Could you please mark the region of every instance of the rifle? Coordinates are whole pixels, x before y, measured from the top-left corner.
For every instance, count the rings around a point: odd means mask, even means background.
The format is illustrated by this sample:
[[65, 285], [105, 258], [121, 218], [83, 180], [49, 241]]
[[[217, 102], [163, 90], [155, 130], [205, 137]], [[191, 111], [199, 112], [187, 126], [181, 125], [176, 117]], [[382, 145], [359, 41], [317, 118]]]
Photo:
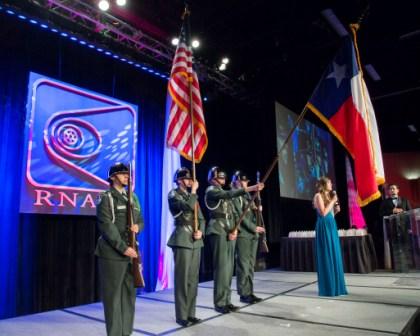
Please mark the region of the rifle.
[[[256, 214], [257, 226], [261, 226], [261, 227], [265, 228], [264, 220], [262, 215], [262, 211], [260, 211], [261, 204], [261, 200], [260, 191], [257, 191], [256, 200]], [[269, 249], [267, 243], [266, 232], [265, 232], [259, 236], [259, 252], [262, 253], [268, 253]], [[261, 172], [257, 171], [256, 178], [256, 184], [260, 183], [260, 173]]]
[[130, 230], [133, 224], [132, 194], [131, 177], [131, 165], [129, 165], [129, 171], [128, 186], [127, 195], [128, 199], [127, 210], [127, 229], [129, 233], [129, 246], [135, 250], [138, 256], [137, 258], [132, 258], [132, 271], [134, 279], [134, 287], [139, 288], [145, 288], [145, 283], [142, 271], [143, 271], [141, 256], [136, 238], [136, 233]]

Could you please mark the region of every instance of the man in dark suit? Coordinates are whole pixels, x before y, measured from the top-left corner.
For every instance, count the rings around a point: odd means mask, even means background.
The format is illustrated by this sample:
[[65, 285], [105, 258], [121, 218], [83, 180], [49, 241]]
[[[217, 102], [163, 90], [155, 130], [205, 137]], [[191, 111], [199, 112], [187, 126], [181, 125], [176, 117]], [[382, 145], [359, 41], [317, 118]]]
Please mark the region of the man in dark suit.
[[402, 215], [405, 211], [412, 210], [408, 200], [399, 196], [399, 187], [395, 184], [390, 184], [388, 187], [388, 191], [389, 197], [383, 200], [380, 207], [380, 217], [393, 216], [387, 222], [386, 230], [390, 245], [391, 250], [392, 262], [394, 271], [401, 272], [408, 272], [411, 262], [409, 227], [409, 217]]
[[128, 182], [129, 170], [127, 166], [121, 163], [117, 163], [110, 168], [107, 179], [110, 183], [110, 189], [102, 194], [97, 209], [97, 218], [99, 230], [101, 234], [98, 240], [95, 254], [98, 258], [101, 291], [105, 316], [107, 336], [129, 336], [133, 330], [136, 294], [131, 264], [133, 258], [137, 258], [137, 253], [128, 243], [130, 232], [137, 233], [143, 229], [144, 223], [138, 199], [133, 192], [132, 199], [133, 225], [129, 228], [127, 224], [127, 209], [128, 201], [125, 188]]
[[404, 198], [399, 196], [399, 187], [395, 184], [390, 184], [388, 187], [388, 191], [389, 197], [383, 200], [380, 207], [380, 213], [381, 217], [385, 216], [389, 216], [395, 214], [399, 214], [405, 211], [411, 210], [410, 204], [408, 200]]
[[[181, 167], [175, 172], [174, 181], [178, 187], [170, 191], [168, 197], [169, 208], [175, 220], [175, 228], [167, 244], [172, 248], [174, 254], [175, 270], [175, 282], [174, 286], [176, 322], [180, 325], [186, 327], [201, 321], [195, 316], [196, 308], [196, 302], [199, 274], [201, 248], [204, 246], [202, 237], [205, 224], [205, 220], [203, 216], [197, 200], [197, 190], [199, 186], [198, 182], [193, 180], [190, 172], [186, 167]], [[199, 226], [197, 231], [194, 230], [195, 213], [193, 212], [196, 206]]]

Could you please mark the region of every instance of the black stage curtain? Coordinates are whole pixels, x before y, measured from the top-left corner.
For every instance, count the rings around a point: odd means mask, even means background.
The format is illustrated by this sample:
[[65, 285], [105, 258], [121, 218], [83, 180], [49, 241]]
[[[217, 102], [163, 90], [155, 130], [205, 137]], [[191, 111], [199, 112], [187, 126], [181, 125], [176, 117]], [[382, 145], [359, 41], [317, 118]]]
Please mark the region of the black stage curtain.
[[[99, 300], [97, 272], [94, 251], [98, 235], [95, 217], [19, 214], [19, 197], [26, 110], [28, 76], [30, 71], [36, 72], [130, 102], [141, 106], [142, 123], [139, 127], [145, 139], [141, 144], [151, 149], [145, 155], [151, 151], [157, 155], [162, 150], [166, 92], [166, 82], [135, 70], [128, 66], [64, 39], [59, 36], [3, 13], [0, 19], [0, 36], [2, 43], [0, 50], [0, 132], [1, 140], [0, 171], [4, 182], [0, 200], [1, 205], [0, 248], [0, 319], [93, 302]], [[157, 260], [146, 260], [151, 266], [146, 274], [148, 286], [153, 289]], [[150, 258], [159, 242], [154, 239], [145, 239], [143, 246], [149, 252], [145, 258]], [[148, 157], [142, 157], [142, 169], [146, 170], [152, 167], [159, 172], [161, 168]], [[151, 237], [159, 228], [149, 222], [148, 230]], [[153, 188], [148, 188], [144, 195], [157, 194]], [[145, 198], [143, 204], [149, 209], [152, 202]], [[154, 171], [147, 173], [146, 181], [156, 175]]]
[[95, 217], [36, 215], [23, 215], [28, 223], [35, 227], [36, 236], [32, 238], [37, 244], [33, 278], [35, 287], [32, 310], [37, 311], [43, 311], [89, 303], [99, 301], [98, 280], [96, 262], [94, 254], [95, 244], [98, 237]]

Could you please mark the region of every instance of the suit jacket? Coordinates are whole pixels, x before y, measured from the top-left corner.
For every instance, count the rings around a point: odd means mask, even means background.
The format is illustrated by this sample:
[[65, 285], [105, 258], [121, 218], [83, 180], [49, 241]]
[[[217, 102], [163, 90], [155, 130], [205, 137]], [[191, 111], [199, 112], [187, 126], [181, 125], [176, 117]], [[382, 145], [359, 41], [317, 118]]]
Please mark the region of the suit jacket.
[[[99, 230], [101, 234], [98, 240], [95, 255], [107, 259], [126, 261], [130, 261], [130, 258], [124, 255], [124, 253], [128, 247], [128, 239], [131, 232], [127, 226], [127, 199], [118, 191], [112, 187], [111, 189], [101, 194], [101, 198], [97, 207], [97, 219]], [[133, 192], [132, 196], [133, 206], [133, 224], [139, 224], [139, 233], [144, 229], [144, 222], [139, 202], [137, 197]], [[113, 204], [113, 210], [111, 207]]]
[[[175, 228], [168, 241], [167, 245], [171, 247], [180, 247], [193, 249], [196, 248], [201, 248], [203, 245], [203, 239], [197, 240], [193, 239], [194, 209], [196, 202], [197, 204], [197, 194], [191, 194], [180, 189], [180, 187], [169, 191], [168, 198], [169, 208], [175, 220]], [[200, 208], [198, 205], [198, 215], [199, 229], [204, 235], [205, 220]]]
[[385, 216], [389, 216], [393, 214], [393, 209], [396, 208], [401, 208], [405, 211], [411, 210], [411, 208], [410, 204], [408, 200], [402, 197], [398, 197], [397, 203], [396, 207], [393, 202], [392, 198], [387, 198], [382, 201], [380, 208], [380, 215], [381, 217]]

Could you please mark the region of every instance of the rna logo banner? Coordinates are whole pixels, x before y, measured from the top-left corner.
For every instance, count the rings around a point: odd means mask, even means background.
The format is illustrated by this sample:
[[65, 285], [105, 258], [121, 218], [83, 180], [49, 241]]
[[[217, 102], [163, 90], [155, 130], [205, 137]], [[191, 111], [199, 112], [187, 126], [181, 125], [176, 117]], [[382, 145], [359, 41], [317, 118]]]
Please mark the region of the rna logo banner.
[[100, 193], [108, 188], [107, 176], [108, 168], [116, 162], [132, 163], [134, 185], [135, 181], [135, 171], [137, 132], [137, 107], [133, 105], [52, 79], [32, 72], [29, 79], [25, 145], [26, 158], [24, 162], [20, 202], [20, 213], [38, 213], [84, 215], [94, 215], [96, 211], [96, 199]]

